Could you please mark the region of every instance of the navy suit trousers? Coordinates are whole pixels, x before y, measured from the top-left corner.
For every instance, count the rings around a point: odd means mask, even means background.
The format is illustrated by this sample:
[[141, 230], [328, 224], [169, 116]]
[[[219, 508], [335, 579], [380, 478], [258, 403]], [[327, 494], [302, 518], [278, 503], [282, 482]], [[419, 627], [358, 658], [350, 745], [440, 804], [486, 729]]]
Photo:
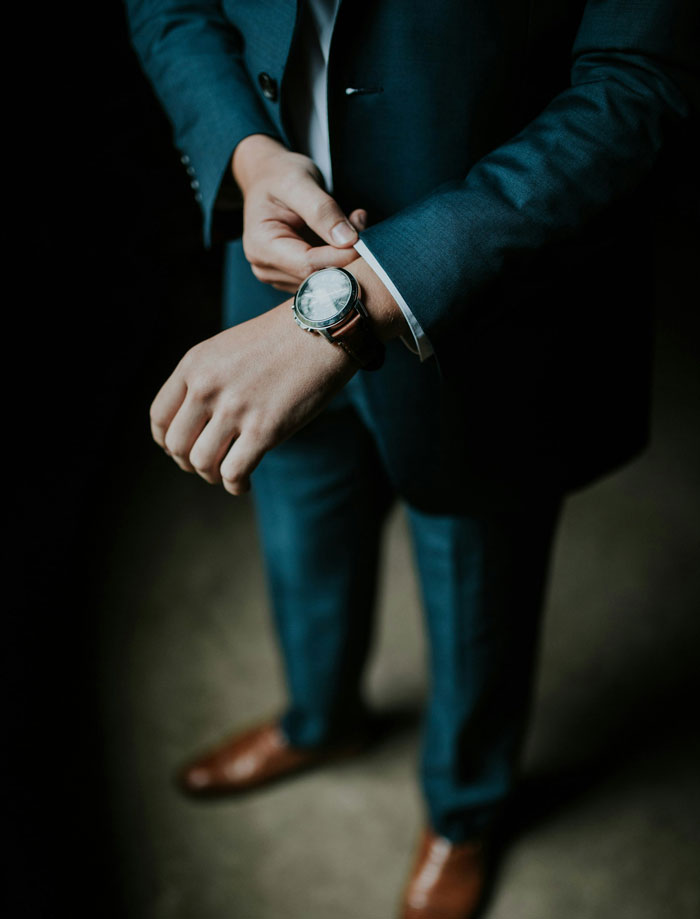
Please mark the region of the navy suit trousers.
[[[407, 505], [424, 605], [430, 668], [429, 696], [422, 741], [421, 782], [430, 822], [436, 831], [456, 842], [489, 830], [510, 791], [529, 708], [537, 638], [549, 555], [561, 501], [550, 498], [518, 512], [480, 516], [428, 514]], [[251, 478], [276, 627], [290, 699], [281, 724], [292, 744], [309, 747], [338, 740], [360, 728], [369, 714], [361, 685], [372, 637], [377, 567], [383, 521], [395, 497], [368, 424], [364, 423], [361, 389], [352, 380], [316, 420], [265, 456]]]

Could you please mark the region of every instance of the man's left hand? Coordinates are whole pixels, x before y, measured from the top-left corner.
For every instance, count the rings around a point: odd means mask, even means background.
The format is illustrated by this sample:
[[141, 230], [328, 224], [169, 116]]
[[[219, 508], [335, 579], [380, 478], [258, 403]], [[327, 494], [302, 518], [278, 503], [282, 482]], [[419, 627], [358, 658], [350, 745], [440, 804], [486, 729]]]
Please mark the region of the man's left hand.
[[[266, 452], [313, 419], [360, 368], [342, 347], [299, 327], [293, 319], [290, 299], [255, 318], [226, 330], [191, 348], [156, 396], [151, 408], [151, 426], [153, 437], [184, 471], [196, 472], [210, 483], [222, 483], [228, 492], [238, 495], [248, 490], [250, 474]], [[362, 259], [357, 257], [349, 268], [358, 280], [375, 334], [384, 342], [409, 332], [405, 318], [384, 285]]]
[[265, 452], [288, 437], [313, 418], [356, 372], [358, 366], [342, 348], [300, 328], [293, 319], [290, 300], [267, 312], [216, 335], [189, 350], [159, 392], [151, 407], [151, 426], [153, 437], [183, 470], [197, 473], [210, 483], [222, 483], [228, 492], [236, 496], [249, 489], [249, 477]]

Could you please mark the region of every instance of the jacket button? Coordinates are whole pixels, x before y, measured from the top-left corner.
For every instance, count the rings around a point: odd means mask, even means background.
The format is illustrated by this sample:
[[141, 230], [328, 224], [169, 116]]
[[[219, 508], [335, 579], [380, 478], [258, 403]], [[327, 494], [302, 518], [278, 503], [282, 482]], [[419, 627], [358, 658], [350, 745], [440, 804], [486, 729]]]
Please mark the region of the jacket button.
[[264, 97], [273, 102], [277, 100], [278, 93], [277, 82], [266, 72], [261, 72], [258, 76], [258, 81]]

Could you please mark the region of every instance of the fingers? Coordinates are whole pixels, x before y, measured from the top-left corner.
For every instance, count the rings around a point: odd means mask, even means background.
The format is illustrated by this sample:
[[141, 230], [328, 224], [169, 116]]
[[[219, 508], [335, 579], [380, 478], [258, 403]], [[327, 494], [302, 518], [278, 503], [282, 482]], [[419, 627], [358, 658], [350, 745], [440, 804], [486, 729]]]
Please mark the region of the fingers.
[[261, 282], [272, 286], [277, 289], [289, 292], [296, 292], [299, 286], [299, 280], [293, 276], [276, 268], [265, 266], [251, 265], [251, 269], [256, 278]]
[[184, 379], [176, 371], [161, 388], [153, 402], [150, 409], [150, 419], [151, 431], [153, 438], [161, 447], [166, 448], [165, 437], [171, 422], [186, 396], [187, 389]]
[[186, 398], [166, 432], [164, 446], [178, 466], [185, 471], [194, 472], [211, 484], [223, 483], [225, 489], [232, 495], [239, 495], [249, 490], [250, 486], [249, 476], [262, 458], [269, 445], [263, 433], [251, 425], [238, 436], [230, 418], [221, 413], [210, 418], [205, 409], [191, 398]]
[[297, 179], [286, 188], [283, 200], [284, 204], [302, 218], [308, 227], [312, 230], [324, 241], [332, 246], [343, 248], [352, 246], [358, 239], [357, 231], [334, 199], [318, 185], [317, 181], [310, 174]]
[[358, 232], [366, 229], [368, 222], [368, 215], [366, 210], [362, 209], [356, 209], [351, 212], [348, 219], [353, 226]]
[[267, 443], [260, 433], [253, 428], [244, 429], [240, 435], [236, 436], [224, 419], [213, 418], [206, 426], [194, 444], [189, 454], [188, 460], [194, 471], [211, 484], [223, 483], [225, 490], [234, 495], [239, 495], [249, 490], [250, 486], [249, 476], [262, 458], [268, 447]]
[[361, 208], [354, 209], [348, 218], [334, 199], [320, 186], [321, 178], [310, 171], [295, 169], [290, 174], [280, 178], [265, 189], [257, 190], [247, 199], [244, 222], [243, 245], [245, 255], [257, 280], [292, 294], [310, 273], [324, 267], [346, 267], [359, 256], [352, 247], [367, 224], [367, 211]]
[[326, 267], [345, 267], [360, 257], [354, 248], [346, 249], [339, 249], [329, 246], [318, 246], [309, 250], [307, 257], [307, 262], [309, 269], [306, 276], [313, 271]]
[[207, 423], [210, 413], [201, 402], [188, 395], [183, 402], [170, 423], [164, 438], [164, 446], [178, 466], [185, 471], [194, 472], [195, 468], [190, 459], [190, 453], [195, 442]]
[[240, 495], [248, 491], [250, 487], [250, 475], [262, 458], [267, 449], [263, 439], [253, 430], [248, 429], [242, 432], [232, 445], [220, 467], [220, 472], [224, 487], [231, 495]]
[[301, 281], [310, 271], [308, 267], [308, 254], [312, 247], [287, 227], [267, 222], [258, 231], [250, 236], [244, 248], [246, 257], [256, 278], [264, 283], [294, 284], [296, 289]]
[[227, 452], [231, 447], [231, 443], [237, 432], [227, 418], [214, 416], [206, 425], [190, 451], [189, 460], [196, 472], [210, 484], [217, 484], [221, 482], [220, 465]]
[[302, 280], [314, 271], [324, 267], [345, 267], [357, 258], [358, 254], [353, 248], [341, 249], [331, 246], [312, 246], [296, 236], [271, 236], [261, 248], [265, 255], [264, 264], [259, 258], [255, 261], [249, 258], [251, 269], [258, 280], [290, 292], [295, 292]]

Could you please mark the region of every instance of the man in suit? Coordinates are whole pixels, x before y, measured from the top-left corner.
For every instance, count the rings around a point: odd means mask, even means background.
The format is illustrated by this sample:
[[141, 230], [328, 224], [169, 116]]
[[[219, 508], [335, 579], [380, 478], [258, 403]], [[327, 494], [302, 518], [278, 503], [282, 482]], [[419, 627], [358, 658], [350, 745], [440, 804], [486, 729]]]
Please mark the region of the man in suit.
[[371, 723], [360, 684], [371, 637], [377, 554], [383, 518], [396, 495], [407, 504], [425, 605], [432, 677], [420, 765], [427, 820], [401, 905], [403, 919], [468, 919], [479, 909], [487, 874], [487, 844], [512, 784], [526, 721], [546, 569], [562, 496], [633, 457], [647, 440], [650, 333], [644, 186], [662, 145], [698, 104], [697, 5], [685, 0], [510, 0], [409, 4], [395, 0], [240, 1], [128, 0], [134, 45], [174, 124], [175, 136], [203, 213], [205, 242], [225, 236], [225, 331], [188, 351], [151, 406], [154, 438], [181, 467], [237, 495], [252, 485], [291, 702], [283, 715], [240, 734], [186, 768], [182, 782], [192, 794], [240, 792], [307, 766], [362, 749]]

